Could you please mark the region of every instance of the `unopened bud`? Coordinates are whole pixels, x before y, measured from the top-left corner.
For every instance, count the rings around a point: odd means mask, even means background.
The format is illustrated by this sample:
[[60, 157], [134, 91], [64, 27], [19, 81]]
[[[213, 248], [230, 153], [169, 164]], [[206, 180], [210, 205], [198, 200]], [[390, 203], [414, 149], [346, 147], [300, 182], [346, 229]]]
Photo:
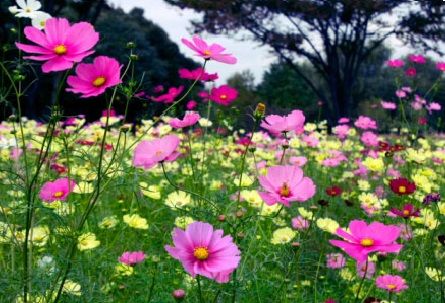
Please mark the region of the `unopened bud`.
[[132, 49], [136, 48], [136, 44], [133, 42], [128, 42], [126, 46], [128, 49]]
[[178, 302], [179, 302], [183, 301], [186, 295], [186, 294], [185, 290], [181, 289], [176, 289], [178, 290], [174, 290], [172, 293], [173, 298]]
[[264, 117], [266, 109], [266, 105], [263, 103], [258, 103], [255, 109], [254, 114], [255, 118], [260, 119], [262, 119]]

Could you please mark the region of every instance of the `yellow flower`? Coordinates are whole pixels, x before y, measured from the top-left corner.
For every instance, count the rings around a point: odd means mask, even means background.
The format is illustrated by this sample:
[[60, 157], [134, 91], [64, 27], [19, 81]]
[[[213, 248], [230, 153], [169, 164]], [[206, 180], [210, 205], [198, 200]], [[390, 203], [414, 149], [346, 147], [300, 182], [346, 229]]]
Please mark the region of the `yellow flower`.
[[238, 177], [237, 176], [234, 180], [234, 184], [237, 186], [242, 185], [240, 186], [245, 187], [247, 187], [253, 184], [254, 183], [254, 179], [250, 176], [246, 174], [242, 174], [241, 179], [241, 184], [240, 183], [240, 178]]
[[70, 280], [66, 280], [64, 285], [63, 288], [63, 292], [66, 293], [77, 296], [81, 296], [81, 285], [77, 283]]
[[250, 190], [252, 191], [246, 190], [242, 190], [241, 193], [241, 197], [253, 207], [258, 208], [260, 208], [263, 203], [263, 201], [262, 199], [256, 190]]
[[411, 219], [415, 222], [419, 224], [422, 224], [426, 227], [431, 230], [435, 229], [436, 227], [440, 225], [440, 222], [435, 218], [434, 213], [432, 210], [424, 208], [425, 209], [421, 209], [419, 217]]
[[34, 227], [31, 231], [32, 236], [31, 239], [34, 245], [40, 247], [45, 246], [49, 238], [49, 228], [46, 226], [37, 226], [39, 227]]
[[133, 228], [140, 229], [148, 229], [148, 227], [147, 220], [136, 214], [128, 215], [128, 214], [123, 216], [123, 221], [128, 225]]
[[170, 193], [165, 201], [165, 204], [173, 209], [178, 208], [182, 208], [192, 203], [192, 200], [189, 194], [182, 192], [173, 192], [171, 193]]
[[117, 275], [126, 276], [128, 276], [132, 275], [134, 271], [133, 267], [123, 264], [118, 264], [117, 266], [116, 264], [115, 270]]
[[289, 243], [297, 234], [297, 232], [292, 229], [288, 227], [284, 227], [286, 228], [281, 228], [274, 231], [272, 236], [271, 243], [274, 244], [282, 244]]
[[336, 233], [337, 229], [340, 227], [338, 222], [332, 219], [328, 218], [320, 218], [316, 220], [316, 225], [322, 230], [333, 234]]
[[439, 212], [441, 215], [445, 215], [445, 202], [441, 202], [437, 204], [439, 211]]
[[361, 191], [369, 191], [370, 189], [370, 185], [368, 181], [364, 180], [358, 180], [358, 186]]
[[155, 200], [157, 200], [161, 199], [161, 190], [160, 186], [156, 185], [149, 185], [145, 182], [140, 182], [139, 184], [141, 187], [141, 192], [143, 195]]
[[425, 272], [430, 279], [436, 282], [440, 282], [443, 278], [442, 272], [436, 268], [426, 267], [425, 270]]
[[192, 217], [184, 216], [180, 217], [176, 217], [175, 220], [175, 225], [180, 228], [185, 229], [187, 228], [187, 226], [195, 221]]
[[78, 241], [77, 248], [82, 251], [85, 250], [93, 249], [99, 246], [100, 245], [100, 241], [96, 239], [96, 237], [94, 233], [87, 233], [83, 234], [78, 237]]
[[74, 187], [73, 192], [79, 194], [88, 194], [93, 192], [94, 191], [94, 187], [92, 183], [81, 181]]
[[375, 172], [382, 172], [384, 169], [384, 163], [382, 159], [380, 158], [374, 158], [368, 157], [361, 163], [369, 170]]
[[308, 211], [304, 208], [302, 207], [300, 207], [297, 209], [301, 216], [306, 219], [308, 220], [312, 220], [313, 216], [313, 213], [309, 211]]
[[119, 222], [116, 216], [108, 216], [110, 217], [106, 217], [98, 224], [99, 228], [103, 229], [107, 229], [114, 228], [118, 223]]

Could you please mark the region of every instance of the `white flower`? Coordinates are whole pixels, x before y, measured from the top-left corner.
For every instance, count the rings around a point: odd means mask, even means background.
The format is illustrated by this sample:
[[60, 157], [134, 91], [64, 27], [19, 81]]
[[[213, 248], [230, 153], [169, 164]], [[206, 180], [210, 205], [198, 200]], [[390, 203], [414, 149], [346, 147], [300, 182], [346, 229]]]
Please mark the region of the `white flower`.
[[29, 18], [33, 19], [37, 17], [40, 12], [38, 11], [41, 7], [42, 6], [40, 2], [36, 0], [17, 0], [16, 2], [18, 6], [19, 7], [10, 7], [9, 10], [17, 16], [15, 17], [20, 17]]
[[213, 123], [209, 120], [205, 118], [201, 118], [198, 122], [201, 127], [208, 128], [206, 127], [211, 127]]
[[44, 29], [45, 27], [46, 21], [51, 18], [51, 15], [47, 13], [38, 11], [36, 17], [32, 19], [32, 25], [40, 30]]

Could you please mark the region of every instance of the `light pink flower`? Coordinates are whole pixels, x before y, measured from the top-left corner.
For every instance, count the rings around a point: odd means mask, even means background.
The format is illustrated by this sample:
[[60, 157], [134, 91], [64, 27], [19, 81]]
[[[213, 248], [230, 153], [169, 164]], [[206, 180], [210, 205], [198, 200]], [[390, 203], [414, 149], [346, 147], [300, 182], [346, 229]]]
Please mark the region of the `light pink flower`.
[[289, 163], [293, 165], [296, 165], [300, 167], [303, 167], [307, 162], [308, 161], [306, 157], [302, 156], [293, 156], [289, 158]]
[[211, 224], [200, 222], [194, 222], [189, 225], [185, 231], [179, 228], [175, 228], [173, 232], [173, 240], [174, 246], [165, 245], [165, 248], [171, 256], [181, 262], [186, 272], [193, 277], [200, 275], [214, 280], [219, 283], [226, 283], [230, 280], [230, 275], [238, 266], [240, 259], [240, 252], [233, 240], [231, 236], [224, 236], [224, 230], [214, 230]]
[[355, 126], [361, 129], [365, 129], [363, 130], [370, 129], [377, 129], [377, 122], [369, 117], [365, 116], [359, 116], [359, 117], [354, 123]]
[[90, 23], [84, 22], [76, 23], [71, 26], [66, 18], [52, 18], [46, 21], [44, 32], [32, 26], [27, 26], [24, 31], [26, 38], [37, 45], [32, 45], [17, 43], [15, 45], [22, 51], [33, 54], [23, 58], [39, 61], [46, 61], [42, 66], [43, 73], [62, 71], [73, 68], [74, 63], [80, 62], [86, 57], [94, 53], [93, 48], [99, 40], [99, 35]]
[[435, 102], [432, 102], [426, 106], [426, 108], [429, 112], [431, 115], [432, 111], [440, 111], [441, 109], [441, 105], [439, 103]]
[[400, 228], [394, 225], [385, 225], [379, 222], [374, 222], [369, 225], [364, 221], [354, 220], [350, 222], [349, 226], [350, 234], [341, 228], [338, 228], [336, 234], [347, 241], [337, 240], [330, 240], [331, 244], [344, 250], [344, 251], [358, 262], [365, 261], [370, 253], [377, 252], [398, 253], [403, 246], [395, 242], [399, 236], [401, 231]]
[[369, 260], [367, 265], [366, 266], [366, 261], [360, 261], [362, 262], [357, 262], [356, 266], [357, 274], [360, 278], [366, 277], [368, 279], [372, 278], [375, 273], [376, 267], [376, 266], [375, 262], [370, 261]]
[[116, 59], [104, 56], [100, 56], [95, 58], [92, 64], [87, 64], [83, 63], [78, 65], [76, 69], [76, 76], [68, 76], [67, 83], [70, 87], [65, 90], [75, 93], [82, 94], [81, 98], [86, 98], [100, 95], [104, 93], [107, 88], [113, 87], [121, 83], [120, 74], [122, 66]]
[[406, 268], [406, 263], [402, 261], [398, 260], [393, 260], [392, 263], [392, 268], [400, 272], [404, 271]]
[[349, 133], [350, 128], [349, 126], [345, 124], [342, 124], [337, 126], [332, 129], [333, 133], [336, 134], [339, 139], [342, 140], [346, 139]]
[[339, 253], [333, 253], [326, 255], [327, 259], [326, 264], [327, 267], [331, 269], [339, 269], [344, 267], [346, 263], [346, 259], [343, 254]]
[[73, 191], [76, 184], [73, 180], [69, 180], [68, 178], [61, 178], [54, 181], [49, 181], [43, 184], [40, 191], [39, 195], [40, 199], [47, 203], [51, 203], [55, 201], [65, 201], [70, 193]]
[[234, 64], [238, 61], [235, 57], [230, 54], [224, 53], [225, 48], [218, 44], [208, 44], [198, 36], [194, 34], [193, 38], [193, 42], [186, 39], [181, 39], [182, 43], [197, 53], [197, 55], [207, 60], [213, 60], [224, 63], [230, 64]]
[[316, 186], [310, 178], [304, 176], [302, 169], [297, 166], [287, 166], [279, 165], [268, 168], [266, 176], [259, 176], [259, 181], [261, 185], [267, 192], [258, 192], [267, 205], [272, 205], [279, 203], [289, 207], [291, 202], [304, 202], [313, 197], [316, 191]]
[[209, 96], [210, 100], [211, 100], [218, 104], [226, 106], [230, 105], [238, 96], [238, 91], [234, 88], [231, 87], [227, 85], [222, 85], [218, 87], [212, 88], [211, 92]]
[[367, 131], [363, 133], [360, 139], [365, 145], [369, 147], [373, 147], [378, 146], [379, 142], [379, 138], [378, 137], [375, 133], [368, 131]]
[[350, 119], [345, 117], [343, 117], [339, 119], [338, 123], [341, 124], [346, 124], [350, 122]]
[[261, 127], [267, 130], [276, 136], [281, 134], [285, 132], [289, 132], [293, 131], [298, 134], [304, 133], [305, 116], [301, 110], [293, 110], [289, 115], [285, 116], [272, 115], [266, 116], [264, 120], [261, 124]]
[[169, 121], [170, 126], [177, 129], [191, 126], [197, 123], [200, 118], [201, 118], [199, 114], [194, 112], [188, 112], [190, 113], [186, 113], [186, 114], [182, 120], [178, 119], [179, 118], [174, 118]]
[[383, 109], [394, 110], [398, 107], [397, 106], [395, 103], [391, 102], [387, 102], [382, 100], [380, 103]]
[[202, 81], [208, 82], [217, 80], [219, 78], [217, 73], [212, 74], [206, 73], [202, 67], [192, 70], [184, 69], [186, 68], [179, 69], [179, 74], [180, 78], [191, 80], [198, 80], [198, 79]]
[[399, 98], [405, 98], [407, 96], [407, 92], [401, 89], [396, 91], [396, 96]]
[[133, 159], [133, 165], [136, 167], [140, 167], [145, 169], [149, 169], [153, 167], [160, 162], [164, 162], [165, 161], [170, 162], [175, 160], [179, 156], [179, 152], [176, 151], [180, 143], [180, 138], [172, 134], [167, 136], [149, 141], [141, 141], [135, 149]]
[[127, 251], [129, 252], [125, 252], [118, 258], [119, 262], [129, 266], [135, 266], [135, 265], [144, 261], [146, 257], [145, 253], [141, 251], [137, 251], [133, 252]]
[[385, 275], [377, 277], [376, 282], [377, 287], [387, 291], [390, 292], [398, 293], [408, 288], [405, 281], [402, 277], [394, 275]]
[[297, 230], [304, 230], [309, 228], [310, 223], [300, 215], [294, 218], [293, 217], [291, 221], [292, 223], [292, 227]]

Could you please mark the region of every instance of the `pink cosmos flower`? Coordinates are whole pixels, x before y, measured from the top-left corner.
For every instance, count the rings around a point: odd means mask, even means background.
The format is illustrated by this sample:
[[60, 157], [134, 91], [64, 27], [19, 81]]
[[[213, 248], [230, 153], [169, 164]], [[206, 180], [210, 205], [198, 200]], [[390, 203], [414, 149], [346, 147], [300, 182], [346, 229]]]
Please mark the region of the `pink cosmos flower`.
[[302, 167], [307, 163], [308, 159], [306, 157], [302, 156], [293, 156], [289, 158], [289, 163], [293, 165], [298, 165], [296, 166]]
[[375, 273], [376, 267], [376, 266], [375, 262], [370, 261], [369, 260], [367, 265], [366, 262], [366, 261], [360, 261], [362, 262], [357, 262], [356, 267], [357, 271], [357, 275], [361, 278], [365, 277], [368, 279], [372, 278]]
[[393, 68], [398, 68], [403, 67], [405, 63], [404, 62], [403, 60], [399, 59], [395, 59], [393, 60], [388, 60], [386, 63], [387, 66]]
[[70, 193], [73, 191], [76, 184], [73, 180], [69, 180], [68, 178], [61, 178], [54, 181], [49, 181], [43, 184], [40, 191], [39, 195], [40, 199], [47, 203], [51, 203], [55, 201], [65, 201]]
[[133, 252], [128, 251], [126, 252], [125, 252], [118, 258], [119, 262], [132, 267], [139, 263], [143, 262], [144, 261], [146, 257], [145, 253], [141, 251], [137, 251]]
[[342, 140], [346, 139], [349, 133], [350, 128], [349, 126], [345, 124], [341, 124], [332, 129], [333, 133], [336, 134], [339, 139]]
[[350, 234], [341, 228], [338, 228], [336, 234], [347, 241], [337, 240], [330, 240], [331, 244], [344, 250], [344, 251], [358, 262], [365, 261], [370, 253], [377, 252], [398, 253], [403, 246], [395, 242], [399, 236], [401, 231], [400, 228], [394, 225], [385, 225], [379, 222], [374, 222], [369, 225], [364, 221], [354, 220], [350, 222], [349, 226]]
[[441, 71], [444, 72], [445, 72], [445, 62], [439, 62], [436, 64], [436, 68]]
[[420, 55], [413, 54], [411, 56], [410, 54], [408, 58], [411, 62], [419, 64], [425, 64], [426, 62], [426, 58], [422, 55], [418, 54]]
[[86, 22], [75, 23], [71, 26], [66, 18], [52, 18], [46, 21], [44, 32], [32, 26], [27, 26], [24, 31], [26, 38], [37, 45], [32, 45], [16, 43], [17, 47], [24, 52], [34, 54], [23, 58], [39, 61], [46, 61], [42, 66], [43, 73], [62, 71], [73, 68], [74, 64], [80, 62], [86, 57], [95, 52], [91, 49], [98, 43], [99, 35], [91, 24]]
[[378, 134], [377, 136], [375, 133], [368, 131], [367, 131], [363, 133], [360, 139], [365, 145], [369, 147], [373, 147], [378, 146], [379, 142]]
[[181, 39], [182, 43], [197, 53], [197, 55], [207, 60], [212, 60], [224, 63], [231, 64], [235, 64], [238, 60], [230, 54], [224, 53], [225, 48], [218, 44], [211, 44], [209, 45], [197, 35], [193, 35], [193, 42], [186, 39]]
[[396, 91], [396, 96], [399, 98], [405, 98], [407, 96], [407, 92], [401, 89]]
[[401, 217], [407, 219], [411, 217], [419, 217], [420, 215], [420, 210], [416, 208], [415, 207], [413, 204], [407, 203], [409, 204], [405, 204], [402, 209], [393, 208], [389, 211], [393, 214], [399, 217]]
[[179, 74], [180, 78], [191, 80], [196, 80], [198, 79], [202, 81], [208, 82], [217, 80], [219, 78], [217, 73], [212, 74], [206, 73], [202, 67], [192, 70], [184, 69], [186, 68], [179, 69]]
[[83, 63], [78, 65], [76, 69], [76, 76], [68, 76], [67, 83], [70, 87], [65, 90], [75, 93], [82, 94], [81, 98], [86, 98], [100, 95], [104, 93], [107, 88], [113, 87], [121, 83], [120, 73], [122, 67], [116, 59], [104, 56], [100, 56], [95, 58], [92, 64], [87, 64]]
[[367, 129], [377, 129], [377, 122], [374, 120], [366, 116], [359, 116], [359, 118], [355, 121], [354, 125], [359, 128], [362, 129], [366, 130]]
[[346, 263], [346, 259], [343, 254], [339, 253], [332, 253], [325, 256], [327, 257], [326, 266], [331, 269], [339, 269], [344, 267]]
[[187, 102], [186, 107], [187, 110], [191, 110], [195, 109], [198, 104], [196, 101], [192, 100], [191, 100]]
[[381, 101], [380, 103], [383, 109], [394, 110], [398, 107], [397, 106], [395, 103], [391, 102]]
[[346, 124], [350, 122], [350, 119], [345, 117], [343, 117], [339, 119], [338, 123], [341, 124]]
[[426, 107], [426, 108], [431, 115], [432, 111], [440, 111], [441, 109], [441, 105], [439, 103], [435, 102], [433, 102], [429, 103]]
[[155, 97], [151, 97], [151, 99], [155, 102], [162, 102], [166, 104], [173, 103], [177, 97], [181, 94], [184, 89], [183, 85], [178, 87], [173, 87], [169, 88], [168, 92], [165, 94]]
[[196, 124], [201, 117], [200, 116], [198, 113], [190, 112], [188, 113], [186, 113], [186, 114], [182, 120], [175, 118], [169, 121], [170, 126], [177, 129], [180, 128], [188, 127], [193, 125]]
[[302, 169], [297, 166], [289, 166], [279, 165], [268, 168], [266, 176], [259, 176], [259, 181], [261, 185], [267, 192], [258, 192], [267, 205], [273, 205], [277, 203], [280, 203], [288, 207], [290, 206], [290, 202], [304, 202], [311, 198], [315, 195], [316, 187], [312, 180], [309, 178], [304, 176]]
[[165, 161], [170, 162], [175, 160], [179, 156], [179, 152], [176, 151], [180, 143], [180, 138], [172, 134], [167, 136], [149, 141], [141, 141], [135, 149], [133, 159], [133, 165], [136, 167], [140, 167], [145, 169], [149, 169], [153, 167], [160, 162], [164, 162]]
[[306, 143], [308, 147], [317, 147], [319, 143], [319, 139], [313, 134], [309, 134], [311, 135], [303, 135], [302, 137], [302, 141]]
[[402, 261], [398, 260], [393, 260], [392, 263], [392, 268], [400, 272], [404, 271], [406, 268], [406, 263]]
[[267, 130], [271, 133], [277, 136], [285, 132], [289, 132], [293, 131], [298, 134], [304, 133], [305, 116], [301, 110], [293, 110], [290, 114], [286, 116], [270, 115], [266, 116], [264, 120], [261, 124], [261, 127]]
[[221, 85], [221, 86], [213, 88], [209, 96], [210, 100], [211, 100], [218, 104], [226, 106], [230, 105], [238, 96], [238, 91], [234, 88], [231, 87], [227, 85]]
[[309, 228], [310, 223], [300, 215], [294, 218], [293, 217], [291, 221], [292, 223], [292, 227], [297, 230], [304, 230]]
[[231, 236], [223, 236], [224, 230], [214, 230], [211, 224], [200, 222], [194, 222], [189, 225], [185, 231], [179, 228], [175, 228], [173, 232], [173, 240], [174, 246], [165, 245], [165, 248], [170, 255], [181, 262], [186, 272], [193, 277], [200, 275], [215, 280], [219, 283], [228, 283], [230, 275], [238, 266], [240, 259], [240, 252], [233, 240]]
[[415, 77], [417, 75], [417, 71], [416, 68], [412, 67], [410, 68], [409, 68], [405, 71], [405, 75], [409, 77]]
[[402, 277], [394, 275], [383, 275], [378, 277], [377, 276], [376, 283], [377, 287], [386, 291], [391, 292], [398, 293], [408, 288], [405, 281]]

